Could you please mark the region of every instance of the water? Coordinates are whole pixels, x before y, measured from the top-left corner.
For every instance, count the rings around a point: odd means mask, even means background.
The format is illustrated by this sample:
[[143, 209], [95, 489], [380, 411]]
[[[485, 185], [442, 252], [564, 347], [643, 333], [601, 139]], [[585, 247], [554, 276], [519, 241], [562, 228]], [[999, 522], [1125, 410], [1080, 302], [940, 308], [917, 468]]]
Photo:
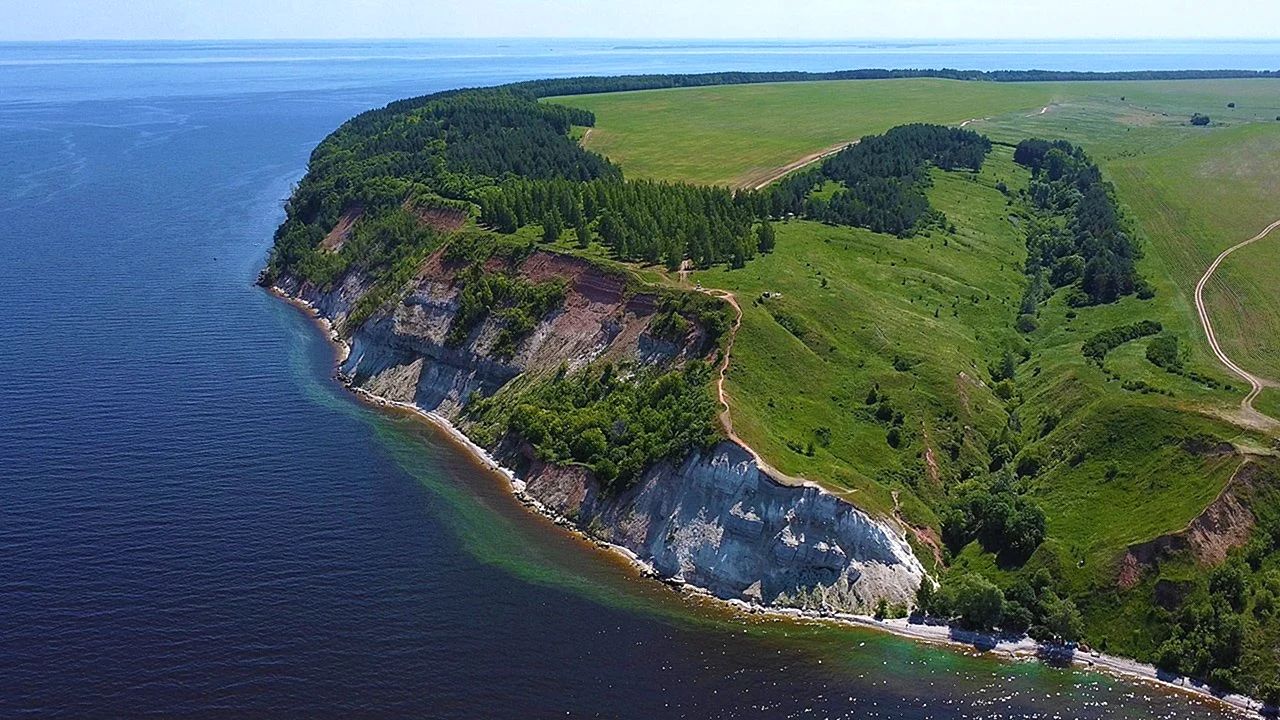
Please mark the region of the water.
[[999, 45], [659, 44], [621, 48], [603, 42], [455, 41], [426, 43], [0, 44], [0, 290], [5, 346], [0, 388], [0, 716], [120, 717], [154, 713], [199, 717], [282, 715], [392, 717], [1197, 717], [1220, 711], [1189, 699], [1095, 675], [966, 656], [863, 631], [753, 619], [680, 597], [516, 506], [502, 485], [429, 427], [362, 407], [330, 379], [333, 353], [307, 318], [252, 286], [291, 184], [301, 176], [310, 148], [346, 117], [396, 98], [457, 86], [589, 73], [928, 66], [1111, 69], [1280, 66], [1277, 43], [1145, 44], [1122, 56], [1104, 44]]

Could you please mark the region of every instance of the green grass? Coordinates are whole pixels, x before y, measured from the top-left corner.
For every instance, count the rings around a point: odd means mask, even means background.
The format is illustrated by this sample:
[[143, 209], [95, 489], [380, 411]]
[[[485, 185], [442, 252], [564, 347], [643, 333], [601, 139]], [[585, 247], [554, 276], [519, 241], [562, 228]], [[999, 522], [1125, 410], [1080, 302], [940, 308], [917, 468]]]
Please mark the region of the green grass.
[[[1098, 160], [1150, 240], [1146, 270], [1181, 317], [1175, 328], [1190, 338], [1199, 326], [1190, 295], [1201, 273], [1220, 251], [1253, 235], [1280, 214], [1280, 80], [1246, 80], [997, 84], [923, 79], [912, 80], [793, 83], [636, 92], [555, 99], [596, 111], [598, 123], [587, 144], [621, 163], [630, 176], [742, 185], [809, 153], [905, 122], [955, 123], [977, 117], [971, 128], [1010, 143], [1032, 135], [1068, 139], [1081, 145]], [[1280, 380], [1280, 284], [1271, 281], [1280, 271], [1280, 235], [1232, 257], [1205, 295], [1221, 340], [1230, 355], [1257, 373]], [[1201, 339], [1193, 344], [1193, 369], [1230, 380]], [[1194, 111], [1211, 115], [1213, 126], [1193, 128], [1186, 121]]]
[[1265, 414], [1275, 417], [1280, 417], [1280, 388], [1268, 387], [1255, 400], [1253, 404], [1256, 409]]
[[[986, 469], [976, 464], [987, 439], [1000, 435], [1011, 410], [991, 393], [987, 368], [1007, 348], [1019, 349], [1026, 340], [1011, 327], [1024, 285], [1022, 237], [996, 184], [1001, 180], [1016, 191], [1028, 177], [999, 146], [980, 175], [935, 172], [931, 200], [959, 228], [955, 236], [937, 231], [908, 240], [803, 221], [780, 225], [777, 251], [733, 272], [719, 268], [693, 274], [693, 280], [737, 293], [745, 311], [727, 384], [738, 433], [782, 470], [855, 493], [851, 500], [886, 513], [892, 489], [914, 499], [907, 516], [926, 525], [937, 523], [930, 508], [940, 496], [940, 484]], [[1182, 410], [1201, 405], [1229, 407], [1234, 397], [1157, 368], [1145, 359], [1145, 341], [1128, 343], [1109, 355], [1106, 368], [1121, 378], [1166, 390], [1173, 395], [1135, 393], [1084, 360], [1079, 346], [1094, 333], [1137, 318], [1178, 321], [1178, 314], [1160, 303], [1129, 298], [1115, 305], [1080, 310], [1072, 320], [1058, 297], [1042, 315], [1042, 326], [1030, 336], [1031, 357], [1019, 367], [1019, 388], [1026, 402], [1016, 409], [1023, 428], [1039, 428], [1050, 413], [1062, 422], [1044, 445], [1049, 468], [1033, 489], [1051, 510], [1050, 535], [1071, 540], [1063, 545], [1100, 568], [1122, 552], [1126, 545], [1181, 528], [1213, 498], [1227, 478], [1224, 470], [1176, 448], [1179, 438], [1200, 433], [1234, 435], [1230, 427]], [[905, 443], [895, 450], [887, 441], [888, 426], [876, 420], [864, 400], [877, 385], [904, 414]], [[1129, 480], [1100, 488], [1091, 479], [1113, 456]], [[1130, 458], [1107, 449], [1110, 435], [1127, 437], [1149, 449]], [[1072, 466], [1065, 461], [1065, 447], [1089, 447], [1099, 460]], [[1087, 518], [1087, 509], [1101, 499], [1116, 513]], [[819, 427], [832, 429], [829, 447], [817, 443]], [[924, 458], [931, 451], [940, 477], [936, 484]], [[1124, 520], [1127, 513], [1142, 513], [1141, 524]], [[943, 450], [948, 444], [960, 446], [955, 459]], [[1084, 427], [1104, 435], [1082, 434]]]
[[632, 92], [549, 99], [594, 111], [598, 122], [586, 145], [620, 163], [629, 177], [675, 179], [711, 184], [743, 185], [812, 152], [883, 131], [906, 122], [956, 123], [986, 114], [1039, 108], [1054, 97], [1049, 85], [1007, 85], [922, 79], [910, 80], [765, 84]]
[[[981, 175], [936, 173], [930, 199], [960, 230], [907, 240], [799, 221], [779, 226], [778, 251], [732, 273], [720, 268], [693, 274], [692, 280], [737, 292], [745, 313], [727, 383], [737, 432], [783, 471], [823, 483], [876, 512], [892, 510], [891, 490], [900, 491], [904, 515], [931, 525], [941, 485], [973, 472], [987, 440], [1000, 434], [1012, 410], [992, 395], [986, 368], [1007, 348], [1029, 347], [1032, 356], [1019, 368], [1017, 414], [1027, 440], [1050, 456], [1035, 489], [1050, 509], [1050, 535], [1066, 539], [1053, 545], [1092, 572], [1109, 564], [1127, 545], [1181, 528], [1215, 496], [1230, 473], [1220, 463], [1188, 455], [1177, 447], [1178, 438], [1202, 432], [1230, 438], [1240, 432], [1214, 418], [1237, 406], [1242, 386], [1207, 353], [1189, 297], [1194, 272], [1219, 251], [1206, 230], [1192, 243], [1156, 222], [1176, 190], [1183, 214], [1201, 196], [1178, 169], [1195, 150], [1221, 161], [1204, 171], [1225, 184], [1230, 173], [1246, 173], [1251, 194], [1266, 193], [1266, 167], [1244, 162], [1247, 152], [1228, 164], [1214, 148], [1235, 146], [1238, 137], [1280, 138], [1280, 122], [1273, 127], [1278, 84], [1272, 81], [1032, 84], [1004, 85], [915, 80], [746, 86], [624, 93], [559, 100], [595, 110], [598, 122], [588, 144], [620, 162], [631, 175], [702, 182], [743, 182], [759, 173], [831, 144], [906, 122], [987, 118], [970, 126], [1009, 143], [1028, 136], [1065, 137], [1081, 144], [1104, 165], [1149, 241], [1140, 269], [1159, 291], [1154, 302], [1128, 298], [1113, 305], [1071, 312], [1057, 295], [1041, 312], [1039, 329], [1024, 339], [1011, 326], [1023, 286], [1024, 240], [996, 183], [1003, 180], [1015, 193], [1028, 177], [999, 146]], [[1216, 390], [1153, 366], [1145, 357], [1145, 339], [1114, 350], [1103, 370], [1084, 362], [1079, 346], [1092, 334], [1140, 319], [1158, 320], [1190, 350], [1189, 367], [1235, 387]], [[864, 400], [875, 385], [904, 413], [904, 443], [895, 450]], [[1207, 129], [1188, 126], [1189, 114], [1224, 108], [1228, 97], [1239, 104], [1234, 114]], [[1116, 435], [1130, 439], [1147, 452], [1114, 454], [1101, 439]], [[1099, 463], [1119, 462], [1125, 481], [1098, 485]], [[1069, 445], [1091, 448], [1098, 460], [1071, 465], [1062, 456]], [[1059, 429], [1043, 441], [1033, 432], [1050, 416], [1060, 418]], [[1139, 181], [1138, 170], [1169, 180], [1168, 185]], [[1090, 517], [1088, 509], [1101, 504], [1116, 511]], [[940, 478], [936, 484], [925, 454], [932, 455]]]
[[[778, 225], [777, 250], [733, 272], [718, 268], [695, 273], [689, 281], [736, 292], [744, 312], [727, 384], [737, 432], [783, 472], [818, 481], [870, 511], [889, 514], [896, 490], [904, 518], [935, 529], [947, 485], [985, 471], [986, 445], [1008, 425], [1043, 463], [1042, 472], [1020, 484], [1047, 513], [1048, 538], [1026, 567], [1049, 567], [1084, 610], [1091, 643], [1106, 639], [1113, 650], [1148, 658], [1163, 639], [1151, 598], [1155, 580], [1203, 577], [1190, 558], [1165, 563], [1130, 593], [1116, 588], [1120, 560], [1127, 546], [1182, 529], [1219, 495], [1241, 458], [1195, 455], [1182, 442], [1203, 435], [1263, 451], [1274, 442], [1224, 421], [1238, 406], [1247, 386], [1217, 363], [1205, 341], [1191, 297], [1196, 282], [1215, 256], [1280, 216], [1280, 80], [1000, 85], [914, 80], [745, 86], [641, 92], [560, 100], [595, 110], [599, 122], [586, 143], [621, 163], [630, 176], [742, 185], [808, 153], [901, 123], [984, 118], [968, 126], [1007, 144], [1032, 136], [1067, 139], [1085, 148], [1113, 183], [1146, 248], [1139, 270], [1158, 292], [1152, 301], [1129, 297], [1113, 305], [1071, 310], [1060, 292], [1039, 311], [1037, 329], [1025, 337], [1011, 326], [1024, 287], [1024, 246], [1017, 211], [995, 187], [1002, 180], [1016, 193], [1029, 177], [999, 145], [979, 175], [935, 172], [929, 200], [958, 227], [955, 236], [937, 230], [908, 240], [802, 221]], [[1280, 380], [1280, 245], [1279, 233], [1231, 257], [1206, 294], [1216, 329], [1228, 353], [1259, 374]], [[1084, 360], [1080, 346], [1095, 333], [1140, 320], [1157, 320], [1183, 347], [1188, 370], [1216, 380], [1216, 389], [1153, 365], [1146, 357], [1147, 337], [1114, 348], [1101, 368]], [[975, 571], [1006, 583], [1014, 572], [974, 543], [952, 557], [949, 572]], [[987, 369], [1008, 348], [1028, 357], [1018, 365], [1015, 399], [1004, 403], [993, 394]], [[895, 449], [865, 399], [874, 386], [903, 414], [902, 443]], [[1255, 405], [1280, 418], [1280, 389], [1267, 389]], [[1186, 122], [1194, 111], [1211, 115], [1214, 125], [1197, 129]], [[645, 272], [670, 284], [676, 279], [651, 268]]]
[[[1184, 317], [1181, 329], [1197, 332], [1193, 361], [1198, 371], [1215, 371], [1239, 383], [1220, 368], [1202, 337], [1192, 300], [1194, 287], [1206, 268], [1222, 250], [1251, 237], [1280, 216], [1280, 121], [1280, 82], [1252, 80], [1115, 84], [1109, 96], [1077, 98], [1054, 107], [1043, 116], [1023, 117], [1002, 116], [971, 126], [998, 139], [1013, 140], [1031, 135], [1068, 138], [1080, 144], [1098, 160], [1148, 239], [1148, 268], [1175, 291], [1172, 301]], [[1280, 286], [1273, 280], [1280, 271], [1279, 235], [1239, 252], [1222, 266], [1206, 290], [1206, 300], [1221, 343], [1229, 355], [1256, 373], [1280, 380]], [[1190, 127], [1184, 120], [1194, 110], [1210, 114], [1215, 124], [1206, 128]], [[1238, 103], [1233, 111], [1224, 107], [1229, 100]]]

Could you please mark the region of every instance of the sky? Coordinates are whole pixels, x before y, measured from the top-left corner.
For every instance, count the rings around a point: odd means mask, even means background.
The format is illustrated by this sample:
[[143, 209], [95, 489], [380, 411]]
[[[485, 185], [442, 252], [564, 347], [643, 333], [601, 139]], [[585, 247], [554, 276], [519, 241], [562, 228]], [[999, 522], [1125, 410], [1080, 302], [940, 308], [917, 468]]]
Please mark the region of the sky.
[[430, 38], [461, 37], [882, 39], [887, 38], [1240, 38], [1263, 39], [1280, 37], [1280, 3], [1275, 0], [0, 0], [0, 40], [125, 39], [129, 40], [190, 39]]

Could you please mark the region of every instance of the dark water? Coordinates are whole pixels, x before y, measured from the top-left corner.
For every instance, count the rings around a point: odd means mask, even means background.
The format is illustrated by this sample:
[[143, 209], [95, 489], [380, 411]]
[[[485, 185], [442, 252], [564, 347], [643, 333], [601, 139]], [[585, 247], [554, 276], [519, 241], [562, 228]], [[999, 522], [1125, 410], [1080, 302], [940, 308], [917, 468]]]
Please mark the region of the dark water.
[[565, 74], [930, 65], [969, 67], [1263, 67], [1280, 65], [1280, 45], [1217, 43], [1181, 49], [1155, 45], [1128, 57], [1094, 46], [1039, 46], [1031, 56], [1001, 54], [1021, 48], [690, 45], [613, 49], [608, 43], [365, 43], [0, 45], [0, 319], [5, 349], [0, 377], [0, 716], [92, 716], [637, 717], [1188, 717], [1213, 715], [1214, 707], [1096, 675], [970, 657], [861, 631], [753, 620], [681, 598], [522, 511], [501, 486], [431, 429], [361, 407], [330, 380], [332, 351], [304, 316], [251, 286], [292, 181], [301, 176], [310, 148], [347, 116], [398, 97], [459, 86]]

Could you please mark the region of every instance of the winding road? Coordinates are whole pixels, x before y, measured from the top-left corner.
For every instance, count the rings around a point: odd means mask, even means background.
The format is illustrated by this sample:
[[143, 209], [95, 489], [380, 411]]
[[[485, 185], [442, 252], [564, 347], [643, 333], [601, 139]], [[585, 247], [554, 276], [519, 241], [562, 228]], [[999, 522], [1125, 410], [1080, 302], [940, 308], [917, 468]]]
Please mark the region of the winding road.
[[1241, 403], [1241, 409], [1243, 420], [1252, 426], [1265, 430], [1280, 429], [1280, 421], [1256, 410], [1252, 404], [1266, 386], [1280, 386], [1280, 383], [1253, 375], [1242, 368], [1229, 357], [1222, 349], [1214, 331], [1203, 297], [1204, 288], [1222, 263], [1234, 252], [1261, 240], [1280, 227], [1280, 220], [1277, 220], [1253, 237], [1223, 251], [1209, 267], [1196, 286], [1194, 299], [1200, 320], [1212, 349], [1218, 360], [1234, 373], [1251, 384], [1251, 390]]

